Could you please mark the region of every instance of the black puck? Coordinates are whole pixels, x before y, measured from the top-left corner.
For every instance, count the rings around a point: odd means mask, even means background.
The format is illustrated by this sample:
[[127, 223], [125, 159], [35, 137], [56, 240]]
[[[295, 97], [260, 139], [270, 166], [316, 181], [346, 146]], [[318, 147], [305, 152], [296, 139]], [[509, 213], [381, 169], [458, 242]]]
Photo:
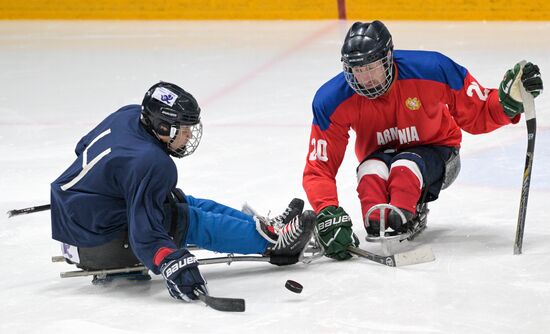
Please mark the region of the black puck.
[[285, 287], [289, 290], [293, 292], [298, 294], [302, 292], [303, 288], [303, 286], [299, 283], [295, 281], [291, 280], [287, 280], [285, 284]]

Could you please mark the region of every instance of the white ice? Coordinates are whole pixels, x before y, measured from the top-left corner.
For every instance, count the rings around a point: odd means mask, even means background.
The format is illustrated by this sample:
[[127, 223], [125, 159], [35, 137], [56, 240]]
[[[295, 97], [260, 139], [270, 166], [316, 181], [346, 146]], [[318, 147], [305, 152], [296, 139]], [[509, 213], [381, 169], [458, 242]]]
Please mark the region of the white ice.
[[[49, 212], [0, 219], [0, 333], [214, 333], [547, 333], [550, 326], [550, 232], [547, 213], [550, 197], [550, 99], [546, 94], [537, 99], [538, 134], [522, 256], [512, 255], [527, 140], [525, 121], [481, 136], [464, 135], [462, 154], [463, 171], [456, 182], [430, 208], [428, 228], [416, 242], [431, 245], [437, 261], [396, 269], [358, 258], [340, 263], [325, 258], [311, 264], [281, 268], [262, 263], [202, 266], [212, 295], [246, 298], [247, 310], [242, 314], [216, 312], [200, 303], [187, 304], [170, 299], [161, 276], [145, 283], [118, 282], [106, 287], [91, 286], [89, 277], [60, 279], [59, 272], [77, 269], [66, 264], [50, 263], [50, 257], [60, 253], [58, 243], [50, 238]], [[0, 32], [0, 211], [49, 203], [49, 184], [72, 162], [75, 142], [98, 122], [122, 105], [141, 102], [144, 91], [158, 80], [175, 81], [196, 96], [203, 109], [204, 138], [196, 154], [178, 161], [180, 187], [189, 194], [211, 198], [238, 208], [245, 200], [262, 212], [279, 213], [292, 197], [306, 198], [301, 185], [312, 117], [310, 105], [316, 89], [340, 70], [339, 53], [343, 37], [351, 22], [326, 21], [220, 22], [208, 21], [170, 22], [111, 22], [1, 21]], [[387, 22], [398, 48], [441, 51], [468, 68], [483, 86], [496, 87], [507, 69], [523, 58], [539, 64], [550, 86], [550, 22], [509, 23]], [[355, 233], [364, 241], [355, 178], [356, 161], [351, 144], [338, 176], [340, 203], [353, 216]], [[293, 294], [283, 287], [288, 278], [304, 284], [303, 294]], [[201, 250], [198, 257], [213, 255]]]

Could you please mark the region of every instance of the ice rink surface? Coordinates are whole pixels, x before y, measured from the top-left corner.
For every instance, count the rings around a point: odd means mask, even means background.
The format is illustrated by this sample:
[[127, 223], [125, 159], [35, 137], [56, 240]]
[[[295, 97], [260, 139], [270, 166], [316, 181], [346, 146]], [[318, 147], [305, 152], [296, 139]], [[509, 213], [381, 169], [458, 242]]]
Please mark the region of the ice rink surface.
[[[10, 218], [0, 215], [0, 333], [440, 333], [548, 333], [550, 326], [550, 230], [548, 219], [550, 196], [550, 99], [547, 92], [536, 100], [538, 131], [524, 242], [524, 255], [512, 255], [527, 140], [525, 121], [479, 136], [464, 135], [461, 174], [453, 186], [442, 193], [438, 201], [430, 205], [428, 228], [415, 242], [432, 245], [436, 262], [394, 269], [359, 258], [340, 263], [325, 258], [311, 264], [281, 268], [263, 263], [242, 263], [201, 266], [213, 296], [246, 298], [246, 313], [220, 313], [199, 303], [187, 304], [170, 299], [161, 276], [144, 283], [117, 282], [105, 287], [92, 286], [89, 277], [61, 279], [58, 272], [76, 269], [67, 264], [51, 263], [49, 257], [60, 254], [59, 244], [50, 238], [49, 212]], [[219, 22], [209, 21], [179, 22], [33, 22], [1, 21], [0, 32], [0, 211], [49, 203], [49, 185], [74, 159], [73, 149], [78, 140], [109, 113], [126, 104], [140, 103], [145, 90], [159, 80], [173, 81], [192, 93], [203, 107], [204, 140], [195, 154], [178, 161], [180, 186], [187, 194], [210, 198], [238, 208], [246, 200], [260, 212], [278, 214], [294, 196], [306, 199], [301, 184], [312, 117], [310, 104], [317, 88], [340, 70], [339, 54], [343, 36], [352, 22], [327, 21]], [[484, 87], [496, 87], [507, 69], [523, 58], [539, 64], [547, 87], [550, 83], [550, 22], [516, 23], [387, 22], [397, 49], [437, 50], [465, 66]], [[362, 241], [365, 236], [356, 195], [355, 158], [351, 144], [338, 176], [340, 203], [353, 218], [355, 231]], [[303, 294], [296, 295], [283, 288], [287, 278], [304, 284]], [[197, 257], [212, 256], [211, 252], [199, 251]]]

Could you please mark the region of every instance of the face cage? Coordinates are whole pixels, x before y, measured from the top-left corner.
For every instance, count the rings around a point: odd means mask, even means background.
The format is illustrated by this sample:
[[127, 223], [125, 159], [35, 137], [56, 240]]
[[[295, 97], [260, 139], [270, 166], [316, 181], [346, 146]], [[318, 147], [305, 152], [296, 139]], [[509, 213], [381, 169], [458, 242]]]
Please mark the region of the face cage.
[[180, 158], [190, 155], [196, 150], [201, 140], [202, 136], [202, 123], [200, 122], [196, 124], [191, 126], [190, 125], [191, 137], [183, 147], [174, 149], [170, 147], [175, 141], [180, 132], [179, 127], [171, 127], [171, 140], [167, 143], [167, 147], [168, 151], [171, 155], [175, 157]]
[[[343, 61], [343, 66], [345, 78], [349, 86], [358, 94], [370, 99], [374, 99], [384, 94], [389, 88], [393, 80], [393, 60], [391, 51], [389, 51], [387, 55], [381, 59], [366, 65], [360, 66], [366, 69], [360, 72], [366, 72], [371, 78], [382, 66], [384, 73], [384, 82], [381, 84], [371, 88], [365, 88], [367, 83], [363, 81], [359, 81], [353, 73], [352, 69], [346, 61]], [[367, 67], [376, 62], [381, 62], [375, 67], [367, 69], [366, 68]]]

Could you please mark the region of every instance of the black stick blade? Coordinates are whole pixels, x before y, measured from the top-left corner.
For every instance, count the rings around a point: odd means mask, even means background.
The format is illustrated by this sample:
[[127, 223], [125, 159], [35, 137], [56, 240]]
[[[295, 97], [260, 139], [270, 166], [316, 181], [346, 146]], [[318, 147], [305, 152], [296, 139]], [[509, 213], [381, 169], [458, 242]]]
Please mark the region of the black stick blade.
[[245, 300], [237, 298], [230, 298], [214, 297], [206, 295], [196, 290], [195, 291], [199, 299], [207, 305], [216, 310], [226, 312], [245, 312]]

